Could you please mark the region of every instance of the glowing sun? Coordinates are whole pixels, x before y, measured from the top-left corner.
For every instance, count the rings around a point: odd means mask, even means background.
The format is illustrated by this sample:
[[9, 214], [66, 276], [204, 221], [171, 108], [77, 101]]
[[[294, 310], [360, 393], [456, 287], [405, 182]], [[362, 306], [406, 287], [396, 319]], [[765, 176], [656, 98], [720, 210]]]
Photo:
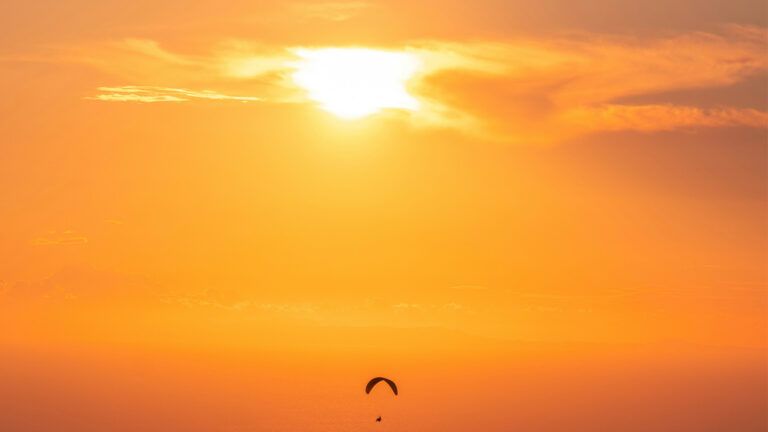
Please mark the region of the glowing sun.
[[310, 99], [318, 103], [326, 110], [341, 118], [352, 119], [364, 117], [386, 109], [416, 110], [419, 102], [407, 91], [406, 83], [417, 71], [419, 64], [418, 59], [411, 54], [360, 48], [325, 48], [316, 50], [298, 49], [294, 52], [300, 58], [293, 76], [294, 82], [306, 90]]

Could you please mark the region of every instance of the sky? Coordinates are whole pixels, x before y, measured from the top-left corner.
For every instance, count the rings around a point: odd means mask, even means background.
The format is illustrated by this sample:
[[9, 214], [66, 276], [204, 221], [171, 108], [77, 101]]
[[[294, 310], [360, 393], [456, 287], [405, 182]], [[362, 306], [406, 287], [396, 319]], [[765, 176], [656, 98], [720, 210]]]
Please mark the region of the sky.
[[[17, 431], [472, 431], [763, 431], [767, 425], [768, 143], [768, 11], [761, 1], [472, 1], [213, 1], [34, 0], [0, 5], [0, 319], [0, 430]], [[362, 392], [368, 379], [379, 374], [397, 380], [401, 395]]]

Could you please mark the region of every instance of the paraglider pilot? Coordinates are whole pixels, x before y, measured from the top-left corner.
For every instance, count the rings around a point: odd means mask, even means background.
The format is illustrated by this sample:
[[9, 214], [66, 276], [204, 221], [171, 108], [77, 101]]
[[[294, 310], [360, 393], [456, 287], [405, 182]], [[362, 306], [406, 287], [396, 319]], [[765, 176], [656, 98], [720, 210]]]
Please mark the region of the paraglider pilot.
[[[365, 391], [368, 395], [377, 383], [384, 381], [388, 385], [396, 397], [398, 394], [398, 389], [396, 385], [392, 380], [382, 377], [377, 377], [370, 380], [366, 386]], [[375, 421], [380, 422], [382, 421], [382, 417], [378, 416]]]

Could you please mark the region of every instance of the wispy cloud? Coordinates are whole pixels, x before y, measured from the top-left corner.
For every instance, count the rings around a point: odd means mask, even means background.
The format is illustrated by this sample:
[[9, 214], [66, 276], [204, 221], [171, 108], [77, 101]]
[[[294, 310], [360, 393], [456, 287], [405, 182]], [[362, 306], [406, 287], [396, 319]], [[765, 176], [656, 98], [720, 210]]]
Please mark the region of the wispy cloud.
[[391, 306], [396, 313], [402, 313], [410, 311], [446, 311], [453, 312], [464, 311], [467, 309], [461, 304], [453, 302], [437, 304], [407, 303], [398, 303]]
[[[432, 42], [413, 49], [435, 59], [436, 68], [427, 71], [417, 91], [468, 125], [467, 131], [494, 139], [516, 142], [550, 142], [585, 133], [604, 130], [631, 130], [654, 131], [702, 127], [737, 126], [766, 127], [764, 107], [741, 108], [725, 106], [679, 106], [671, 104], [643, 105], [622, 104], [621, 100], [629, 97], [692, 89], [703, 89], [729, 86], [768, 70], [768, 58], [764, 54], [764, 42], [768, 37], [766, 29], [747, 27], [730, 27], [719, 33], [693, 33], [654, 39], [588, 34], [578, 34], [565, 38], [510, 41], [490, 44], [464, 44]], [[454, 119], [446, 118], [445, 125], [457, 124]]]
[[[758, 27], [732, 26], [715, 33], [686, 33], [659, 38], [633, 37], [580, 33], [559, 37], [497, 41], [493, 42], [415, 41], [387, 49], [407, 52], [419, 57], [422, 67], [408, 89], [420, 101], [420, 109], [406, 116], [415, 126], [458, 129], [468, 134], [506, 143], [550, 143], [593, 132], [626, 130], [647, 132], [734, 126], [763, 128], [768, 126], [765, 106], [747, 106], [676, 104], [674, 100], [664, 101], [664, 94], [669, 92], [727, 87], [766, 72], [768, 64], [765, 48], [768, 30]], [[181, 102], [219, 100], [311, 103], [289, 77], [296, 67], [295, 47], [267, 47], [248, 41], [227, 41], [211, 49], [208, 54], [178, 54], [165, 49], [157, 41], [131, 39], [80, 52], [78, 58], [128, 81], [130, 85], [99, 88], [100, 94], [88, 98], [103, 101]], [[361, 9], [365, 2], [304, 4], [303, 8], [314, 13]], [[659, 102], [638, 104], [626, 101], [642, 95], [658, 95]], [[210, 88], [225, 89], [229, 92], [192, 90], [202, 81]]]
[[35, 246], [66, 245], [78, 245], [88, 243], [88, 238], [85, 236], [72, 230], [66, 230], [64, 231], [51, 231], [43, 235], [32, 239], [31, 244]]
[[97, 89], [100, 93], [94, 96], [85, 97], [86, 99], [104, 101], [131, 102], [143, 102], [147, 103], [164, 102], [181, 102], [193, 100], [205, 100], [228, 101], [251, 102], [260, 101], [262, 98], [251, 96], [236, 96], [223, 94], [209, 90], [196, 91], [182, 88], [177, 88], [146, 86], [120, 86], [118, 87], [100, 87]]
[[479, 285], [458, 285], [450, 287], [450, 289], [460, 291], [486, 291], [490, 290], [490, 288], [485, 286]]
[[687, 106], [659, 105], [642, 105], [638, 106], [610, 105], [574, 109], [566, 113], [564, 117], [568, 123], [580, 126], [583, 130], [606, 131], [615, 131], [628, 130], [648, 132], [661, 131], [668, 131], [687, 128], [739, 126], [759, 128], [768, 126], [768, 112], [761, 111], [754, 109], [718, 108], [707, 109]]

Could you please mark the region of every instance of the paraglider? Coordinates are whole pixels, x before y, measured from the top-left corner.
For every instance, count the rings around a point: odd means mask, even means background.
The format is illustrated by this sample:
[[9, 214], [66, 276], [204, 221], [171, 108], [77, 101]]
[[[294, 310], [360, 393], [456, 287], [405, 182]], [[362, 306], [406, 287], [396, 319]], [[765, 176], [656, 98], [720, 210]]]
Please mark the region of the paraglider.
[[[385, 382], [396, 396], [398, 395], [398, 390], [397, 386], [394, 381], [387, 378], [381, 377], [375, 377], [368, 382], [365, 388], [366, 394], [370, 394], [374, 387], [381, 382]], [[382, 416], [378, 416], [375, 421], [380, 423], [382, 420]]]
[[365, 391], [368, 395], [371, 391], [378, 383], [383, 381], [387, 383], [392, 390], [395, 395], [398, 395], [398, 389], [396, 385], [392, 380], [382, 377], [376, 377], [371, 379], [366, 386]]

